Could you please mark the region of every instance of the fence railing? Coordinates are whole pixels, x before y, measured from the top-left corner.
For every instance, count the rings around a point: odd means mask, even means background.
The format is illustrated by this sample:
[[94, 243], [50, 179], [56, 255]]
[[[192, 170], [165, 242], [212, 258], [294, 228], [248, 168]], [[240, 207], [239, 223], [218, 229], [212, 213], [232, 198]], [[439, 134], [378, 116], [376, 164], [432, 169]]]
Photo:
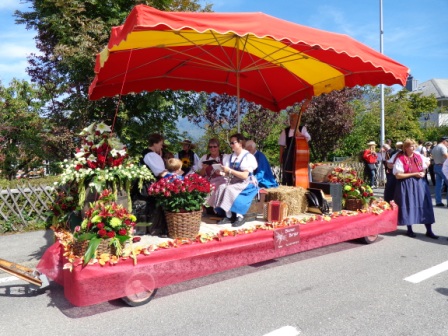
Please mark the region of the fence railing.
[[[28, 186], [18, 186], [14, 189], [7, 188], [7, 189], [0, 190], [0, 220], [21, 223], [22, 227], [28, 226], [27, 225], [29, 218], [39, 219], [45, 222], [48, 216], [47, 213], [54, 199], [53, 193], [54, 189], [53, 187], [41, 185], [37, 186], [33, 186], [29, 184]], [[15, 231], [19, 229], [14, 224], [10, 224]]]

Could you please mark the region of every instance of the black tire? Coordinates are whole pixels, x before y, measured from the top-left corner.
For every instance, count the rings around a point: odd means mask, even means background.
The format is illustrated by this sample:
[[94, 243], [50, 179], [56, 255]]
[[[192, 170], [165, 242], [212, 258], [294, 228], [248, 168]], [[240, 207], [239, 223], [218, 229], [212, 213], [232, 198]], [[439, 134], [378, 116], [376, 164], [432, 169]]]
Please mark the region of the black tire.
[[157, 292], [157, 287], [156, 289], [142, 292], [134, 294], [121, 298], [126, 304], [132, 307], [136, 307], [144, 305], [151, 301]]
[[130, 306], [134, 307], [141, 306], [151, 301], [157, 291], [157, 287], [156, 289], [153, 277], [147, 273], [141, 273], [132, 275], [126, 283], [126, 296], [122, 297], [123, 301]]
[[368, 236], [361, 238], [360, 237], [360, 241], [365, 244], [371, 244], [375, 242], [378, 238], [378, 235], [370, 235], [372, 236]]

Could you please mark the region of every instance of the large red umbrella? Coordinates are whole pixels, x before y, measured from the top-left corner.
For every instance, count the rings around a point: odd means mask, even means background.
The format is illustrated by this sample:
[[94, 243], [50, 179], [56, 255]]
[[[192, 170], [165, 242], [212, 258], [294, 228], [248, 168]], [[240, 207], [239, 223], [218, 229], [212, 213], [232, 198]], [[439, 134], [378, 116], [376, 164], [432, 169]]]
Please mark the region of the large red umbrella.
[[278, 111], [301, 100], [346, 87], [383, 84], [389, 85], [398, 84], [404, 85], [408, 74], [408, 68], [348, 36], [315, 29], [279, 19], [262, 13], [221, 13], [165, 12], [143, 5], [138, 5], [133, 9], [123, 25], [113, 28], [108, 46], [97, 56], [95, 70], [96, 76], [89, 89], [89, 98], [94, 100], [115, 95], [167, 89], [227, 93], [262, 105], [274, 111]]

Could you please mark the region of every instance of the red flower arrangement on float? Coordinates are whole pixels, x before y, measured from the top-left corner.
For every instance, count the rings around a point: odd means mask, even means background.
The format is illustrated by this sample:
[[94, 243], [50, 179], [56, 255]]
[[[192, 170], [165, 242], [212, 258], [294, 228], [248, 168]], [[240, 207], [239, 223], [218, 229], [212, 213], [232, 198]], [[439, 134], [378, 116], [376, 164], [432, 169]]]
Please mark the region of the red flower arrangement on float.
[[80, 226], [75, 227], [74, 236], [75, 242], [89, 241], [88, 247], [84, 255], [84, 264], [87, 264], [95, 255], [98, 247], [102, 240], [110, 239], [108, 244], [115, 247], [116, 255], [119, 256], [122, 254], [122, 248], [125, 243], [131, 239], [133, 230], [137, 218], [121, 205], [117, 204], [114, 200], [114, 195], [110, 190], [106, 189], [101, 194], [98, 200], [91, 204], [91, 208], [86, 211], [85, 217]]
[[328, 175], [328, 179], [330, 183], [339, 183], [343, 185], [343, 198], [342, 202], [344, 206], [347, 199], [357, 199], [361, 200], [363, 205], [370, 204], [373, 199], [374, 201], [373, 190], [369, 185], [365, 183], [363, 179], [359, 178], [356, 170], [349, 168], [335, 167], [332, 172], [332, 173]]
[[76, 183], [78, 187], [79, 201], [78, 205], [82, 208], [85, 200], [87, 187], [93, 187], [98, 193], [109, 187], [115, 194], [120, 189], [126, 191], [128, 195], [128, 202], [131, 206], [130, 193], [130, 186], [133, 181], [138, 180], [139, 188], [141, 188], [144, 182], [153, 180], [154, 178], [150, 170], [144, 165], [140, 166], [136, 161], [129, 158], [127, 152], [126, 146], [119, 141], [115, 134], [111, 132], [111, 127], [101, 122], [102, 123], [93, 123], [80, 133], [81, 141], [81, 146], [76, 149], [75, 158], [71, 161], [65, 160], [63, 164], [64, 171], [61, 175], [60, 185], [64, 185]]
[[188, 212], [201, 210], [206, 198], [213, 190], [213, 185], [205, 178], [195, 173], [193, 174], [188, 174], [182, 179], [170, 177], [163, 178], [150, 186], [148, 190], [148, 195], [155, 197], [158, 203], [165, 211], [172, 212]]

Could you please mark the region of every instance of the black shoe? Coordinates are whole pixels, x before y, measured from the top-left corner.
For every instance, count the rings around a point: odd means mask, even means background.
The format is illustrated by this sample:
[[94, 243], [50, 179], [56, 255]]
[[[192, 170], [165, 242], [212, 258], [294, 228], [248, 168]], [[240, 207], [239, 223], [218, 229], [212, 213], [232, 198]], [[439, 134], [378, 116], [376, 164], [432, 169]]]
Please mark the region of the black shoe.
[[246, 219], [243, 217], [237, 217], [235, 221], [232, 223], [232, 227], [239, 227], [245, 224], [246, 223]]
[[407, 232], [407, 236], [412, 238], [416, 238], [418, 236], [413, 232]]
[[427, 231], [426, 236], [432, 239], [437, 239], [440, 237], [438, 236], [437, 236], [433, 233], [432, 232], [428, 233]]
[[231, 224], [232, 222], [232, 220], [230, 218], [226, 217], [225, 217], [216, 223], [219, 225], [227, 224]]
[[444, 203], [438, 203], [434, 206], [439, 207], [444, 207], [445, 206]]

